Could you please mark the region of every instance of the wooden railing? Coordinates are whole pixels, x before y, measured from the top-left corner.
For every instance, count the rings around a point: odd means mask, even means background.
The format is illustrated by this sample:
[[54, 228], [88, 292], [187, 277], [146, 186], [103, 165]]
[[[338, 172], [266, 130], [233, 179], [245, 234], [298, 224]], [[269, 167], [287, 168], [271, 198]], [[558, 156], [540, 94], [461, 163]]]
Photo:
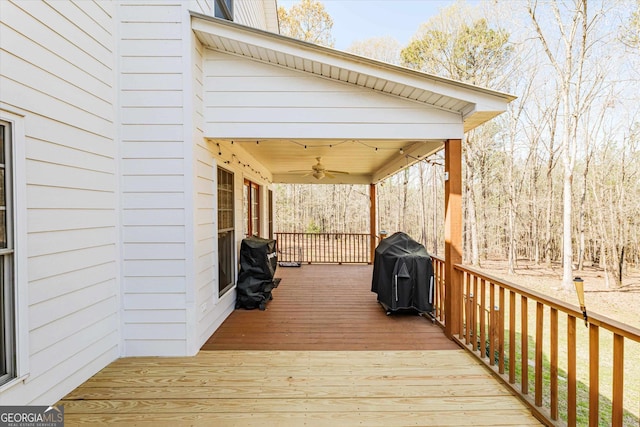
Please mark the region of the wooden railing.
[[445, 300], [445, 263], [444, 259], [433, 255], [431, 255], [434, 273], [434, 281], [435, 285], [434, 290], [434, 318], [442, 325], [444, 325], [446, 321], [445, 316], [445, 306], [444, 308]]
[[355, 233], [303, 233], [281, 232], [275, 234], [277, 244], [278, 262], [318, 263], [333, 263], [337, 264], [350, 263], [371, 263], [370, 257], [371, 249], [371, 234]]
[[483, 361], [507, 385], [527, 402], [534, 412], [549, 425], [637, 426], [640, 409], [640, 369], [624, 369], [637, 366], [640, 361], [640, 330], [593, 313], [588, 313], [588, 319], [584, 321], [582, 312], [574, 306], [462, 265], [454, 266], [455, 274], [461, 274], [463, 287], [460, 319], [444, 319], [444, 260], [434, 257], [434, 270], [436, 278], [436, 319], [443, 324], [448, 321], [458, 321], [460, 333], [452, 338]]

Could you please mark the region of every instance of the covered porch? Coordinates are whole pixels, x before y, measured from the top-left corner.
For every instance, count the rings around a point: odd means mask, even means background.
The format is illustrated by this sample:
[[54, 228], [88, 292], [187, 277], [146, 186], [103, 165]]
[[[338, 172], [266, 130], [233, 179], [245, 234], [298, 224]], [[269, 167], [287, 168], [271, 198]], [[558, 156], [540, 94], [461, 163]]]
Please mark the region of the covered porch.
[[467, 425], [506, 426], [541, 425], [526, 406], [495, 378], [486, 366], [445, 336], [439, 324], [415, 314], [387, 316], [370, 290], [372, 267], [367, 265], [305, 265], [299, 268], [278, 268], [276, 276], [282, 279], [266, 311], [237, 309], [207, 342], [196, 356], [191, 358], [125, 358], [117, 360], [63, 399], [68, 424], [174, 425], [301, 426], [368, 425], [372, 426], [417, 425]]
[[[257, 234], [267, 238], [267, 191], [273, 183], [346, 183], [370, 185], [371, 208], [370, 251], [376, 243], [375, 185], [383, 179], [440, 150], [445, 150], [445, 258], [433, 260], [440, 292], [436, 306], [437, 325], [422, 317], [387, 317], [370, 290], [371, 266], [309, 266], [280, 270], [282, 281], [266, 311], [233, 311], [232, 298], [213, 299], [214, 304], [224, 300], [229, 315], [194, 358], [125, 358], [116, 361], [62, 400], [70, 423], [170, 424], [175, 425], [541, 425], [530, 411], [549, 425], [578, 425], [598, 425], [602, 414], [605, 425], [621, 426], [625, 408], [624, 342], [640, 343], [640, 331], [592, 314], [585, 322], [590, 328], [576, 329], [576, 320], [582, 318], [581, 310], [462, 265], [462, 140], [465, 133], [505, 111], [513, 96], [440, 78], [194, 14], [192, 26], [202, 60], [195, 68], [197, 96], [202, 96], [202, 108], [195, 111], [200, 132], [194, 136], [205, 161], [198, 162], [200, 210], [207, 218], [215, 207], [210, 201], [214, 179], [203, 179], [223, 169], [233, 178], [221, 188], [229, 193], [228, 213], [236, 244], [242, 239], [242, 207], [242, 185], [256, 192]], [[611, 398], [600, 392], [600, 334], [612, 335], [612, 378], [607, 384]], [[576, 418], [586, 399], [576, 391], [586, 383], [589, 401], [587, 418]], [[589, 360], [578, 359], [579, 349], [588, 348]], [[190, 312], [209, 307], [198, 300]], [[590, 371], [588, 380], [579, 377], [580, 371]], [[214, 248], [220, 235], [211, 231]], [[586, 334], [587, 347], [576, 344]], [[210, 240], [202, 240], [208, 257]], [[612, 410], [598, 412], [602, 402]], [[560, 334], [568, 337], [561, 345]]]

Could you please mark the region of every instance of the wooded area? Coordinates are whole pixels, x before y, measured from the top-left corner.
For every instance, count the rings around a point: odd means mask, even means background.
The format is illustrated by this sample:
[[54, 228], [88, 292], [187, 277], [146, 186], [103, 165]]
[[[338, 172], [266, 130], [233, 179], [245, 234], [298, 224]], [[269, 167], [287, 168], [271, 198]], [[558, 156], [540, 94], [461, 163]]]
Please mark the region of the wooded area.
[[[437, 75], [518, 95], [508, 112], [467, 134], [464, 143], [464, 225], [465, 264], [480, 265], [485, 259], [505, 259], [513, 271], [519, 258], [547, 264], [561, 262], [564, 266], [563, 286], [570, 285], [573, 269], [580, 269], [586, 264], [599, 266], [620, 285], [628, 268], [637, 268], [640, 263], [640, 14], [640, 1], [582, 1], [528, 2], [484, 2], [472, 7], [460, 1], [424, 23], [406, 47], [388, 36], [355, 42], [348, 51]], [[425, 244], [430, 253], [443, 253], [443, 161], [437, 155], [377, 184], [380, 228], [388, 232], [403, 231]], [[341, 185], [279, 185], [276, 189], [276, 231], [337, 232], [369, 232], [369, 202], [367, 186]], [[330, 18], [319, 1], [305, 0], [288, 11], [280, 10], [281, 24], [310, 15], [317, 19], [330, 19], [322, 25], [307, 21], [307, 30], [290, 35], [303, 38], [315, 28], [325, 33], [313, 39], [332, 43]]]

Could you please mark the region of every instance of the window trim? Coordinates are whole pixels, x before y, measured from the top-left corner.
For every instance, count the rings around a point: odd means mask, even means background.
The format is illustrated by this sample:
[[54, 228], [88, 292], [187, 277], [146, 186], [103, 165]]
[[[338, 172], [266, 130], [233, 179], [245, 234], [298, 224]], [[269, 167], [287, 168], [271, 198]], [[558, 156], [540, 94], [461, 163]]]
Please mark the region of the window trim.
[[15, 322], [14, 326], [15, 370], [15, 377], [0, 386], [0, 392], [20, 383], [28, 381], [29, 373], [29, 330], [28, 307], [27, 253], [27, 234], [26, 221], [20, 221], [19, 218], [27, 218], [26, 197], [26, 150], [24, 116], [14, 112], [0, 109], [0, 120], [10, 126], [11, 130], [12, 177], [11, 184], [13, 209], [12, 216], [13, 250], [14, 314]]
[[1, 148], [4, 152], [0, 154], [4, 161], [2, 165], [4, 179], [0, 180], [4, 201], [4, 206], [0, 206], [0, 211], [4, 211], [4, 220], [6, 228], [0, 237], [4, 247], [0, 247], [0, 291], [3, 295], [3, 303], [0, 312], [4, 326], [0, 332], [0, 336], [2, 352], [0, 356], [4, 368], [0, 373], [0, 386], [13, 381], [17, 376], [17, 341], [16, 336], [17, 332], [16, 323], [16, 289], [14, 277], [15, 265], [15, 251], [13, 203], [13, 149], [12, 124], [0, 119], [0, 128], [3, 144]]
[[[256, 236], [260, 236], [262, 225], [262, 214], [261, 210], [262, 206], [261, 199], [261, 186], [255, 182], [245, 178], [243, 188], [243, 198], [247, 196], [247, 207], [243, 206], [243, 221], [246, 221], [247, 226], [246, 230], [243, 230], [245, 237]], [[257, 222], [256, 220], [257, 230], [253, 230], [254, 210], [254, 205], [257, 205]], [[254, 199], [252, 190], [255, 190], [255, 201]]]
[[[236, 231], [237, 225], [235, 219], [235, 196], [236, 192], [235, 179], [235, 173], [216, 164], [215, 166], [215, 187], [216, 219], [220, 211], [219, 200], [219, 175], [221, 171], [230, 175], [231, 181], [231, 200], [232, 206], [231, 210], [232, 218], [231, 227], [219, 228], [221, 227], [219, 219], [216, 220], [216, 240], [217, 258], [216, 262], [218, 266], [217, 289], [218, 300], [226, 294], [237, 285], [235, 279], [237, 272], [235, 267], [236, 261]], [[220, 232], [231, 232], [231, 242], [232, 246], [230, 255], [232, 260], [231, 265], [231, 282], [226, 284], [224, 288], [220, 289], [221, 284], [219, 271], [221, 260], [221, 256], [219, 248]]]
[[[226, 0], [214, 0], [214, 16], [231, 21], [234, 21], [233, 16], [233, 11], [234, 7], [233, 0], [229, 0], [229, 5]], [[221, 16], [217, 16], [215, 12], [220, 11]]]

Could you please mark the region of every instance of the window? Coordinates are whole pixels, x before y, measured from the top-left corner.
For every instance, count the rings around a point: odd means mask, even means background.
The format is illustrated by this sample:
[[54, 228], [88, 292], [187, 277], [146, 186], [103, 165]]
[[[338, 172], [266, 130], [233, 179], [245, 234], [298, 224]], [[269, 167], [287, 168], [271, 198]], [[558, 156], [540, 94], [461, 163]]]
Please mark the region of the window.
[[228, 20], [233, 21], [233, 0], [215, 0], [214, 7], [214, 13], [215, 17], [216, 17]]
[[259, 200], [260, 194], [259, 185], [251, 181], [245, 179], [244, 184], [243, 204], [244, 234], [246, 237], [251, 236], [258, 236], [260, 233], [260, 204]]
[[233, 174], [219, 167], [217, 173], [218, 182], [217, 185], [218, 210], [218, 227], [219, 281], [219, 297], [227, 292], [234, 284], [235, 271], [234, 266], [235, 251], [234, 236], [234, 205]]
[[12, 137], [10, 123], [0, 121], [0, 345], [0, 385], [5, 383], [16, 377], [16, 369], [15, 292], [13, 269], [14, 261], [14, 251], [12, 227], [13, 210], [12, 205], [12, 170], [11, 159]]

